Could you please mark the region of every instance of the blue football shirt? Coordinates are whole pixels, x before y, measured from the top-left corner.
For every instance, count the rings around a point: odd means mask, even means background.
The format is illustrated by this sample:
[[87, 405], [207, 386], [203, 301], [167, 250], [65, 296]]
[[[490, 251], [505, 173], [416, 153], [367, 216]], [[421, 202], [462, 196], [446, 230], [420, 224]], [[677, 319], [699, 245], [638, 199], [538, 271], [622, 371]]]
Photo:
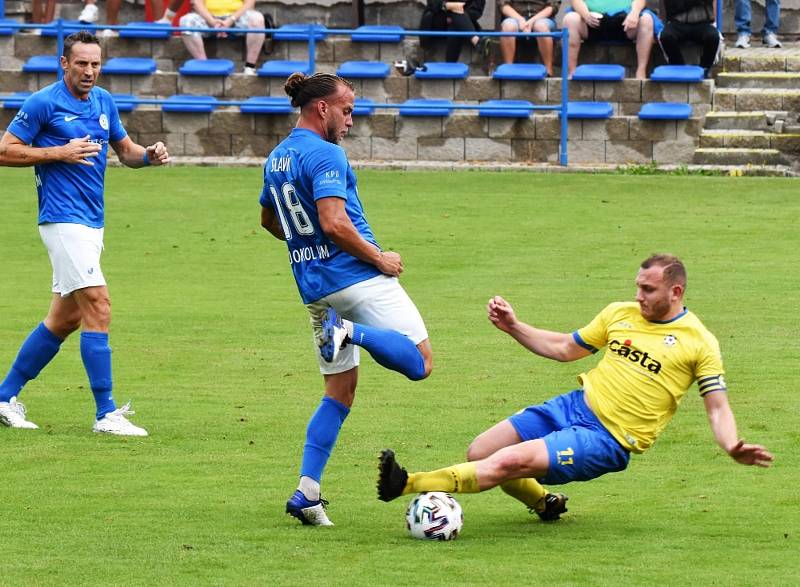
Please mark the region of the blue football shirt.
[[108, 91], [96, 87], [91, 90], [87, 100], [80, 100], [71, 94], [65, 83], [62, 79], [42, 89], [26, 99], [7, 130], [24, 142], [35, 147], [49, 147], [62, 146], [74, 138], [89, 136], [90, 141], [100, 144], [103, 149], [95, 156], [87, 159], [93, 166], [58, 162], [36, 165], [34, 170], [39, 202], [39, 224], [60, 222], [81, 224], [97, 229], [104, 225], [104, 176], [109, 142], [123, 139], [127, 134], [121, 123], [116, 105]]
[[285, 235], [292, 269], [303, 302], [307, 304], [354, 284], [381, 275], [377, 268], [339, 249], [323, 232], [320, 224], [316, 201], [323, 198], [334, 197], [344, 199], [347, 214], [361, 236], [379, 248], [365, 216], [358, 195], [355, 175], [342, 148], [327, 141], [311, 130], [296, 128], [270, 154], [264, 165], [264, 185], [260, 199], [261, 205], [276, 211]]

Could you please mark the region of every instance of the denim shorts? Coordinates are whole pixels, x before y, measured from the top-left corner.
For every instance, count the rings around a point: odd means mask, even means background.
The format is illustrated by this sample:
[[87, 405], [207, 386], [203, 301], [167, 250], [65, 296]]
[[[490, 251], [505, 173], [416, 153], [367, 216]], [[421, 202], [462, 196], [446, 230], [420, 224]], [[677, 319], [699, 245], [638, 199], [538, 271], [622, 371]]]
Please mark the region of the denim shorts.
[[[549, 32], [552, 32], [556, 30], [556, 23], [553, 19], [545, 17], [538, 19], [534, 22], [544, 21], [547, 23]], [[501, 30], [503, 24], [507, 21], [513, 22], [516, 27], [516, 32], [520, 32], [519, 23], [517, 19], [511, 18], [507, 18], [502, 21], [501, 26]]]
[[629, 462], [630, 455], [601, 423], [585, 402], [583, 390], [577, 390], [558, 396], [542, 404], [528, 407], [508, 419], [523, 441], [544, 439], [549, 455], [549, 468], [547, 474], [538, 480], [545, 484], [562, 484], [574, 481], [584, 481], [596, 478], [604, 474], [624, 470]]

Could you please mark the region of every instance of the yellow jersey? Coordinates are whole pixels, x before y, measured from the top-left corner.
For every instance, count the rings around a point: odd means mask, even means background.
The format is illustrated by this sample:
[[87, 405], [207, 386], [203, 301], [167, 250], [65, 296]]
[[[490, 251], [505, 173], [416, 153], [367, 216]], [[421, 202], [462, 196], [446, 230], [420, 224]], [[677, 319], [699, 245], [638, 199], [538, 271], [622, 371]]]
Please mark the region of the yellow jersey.
[[634, 302], [611, 303], [586, 326], [574, 332], [573, 337], [576, 343], [593, 352], [607, 345], [607, 350], [598, 365], [587, 373], [580, 374], [578, 378], [584, 389], [587, 403], [603, 424], [624, 447], [639, 454], [649, 447], [669, 422], [692, 383], [697, 379], [701, 396], [716, 391], [725, 391], [724, 372], [718, 342], [695, 315], [686, 309], [674, 319], [663, 322], [651, 322], [642, 317], [638, 304]]
[[243, 4], [243, 0], [206, 0], [205, 5], [208, 11], [214, 16], [227, 16], [232, 14], [238, 10]]

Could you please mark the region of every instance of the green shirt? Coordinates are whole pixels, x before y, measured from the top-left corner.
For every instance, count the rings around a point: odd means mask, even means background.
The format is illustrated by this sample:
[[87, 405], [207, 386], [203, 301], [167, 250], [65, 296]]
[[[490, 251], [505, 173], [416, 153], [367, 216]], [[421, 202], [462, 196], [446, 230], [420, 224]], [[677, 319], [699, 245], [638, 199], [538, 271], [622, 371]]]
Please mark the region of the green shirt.
[[632, 3], [631, 0], [586, 0], [587, 7], [590, 11], [599, 13], [612, 15], [621, 12], [626, 12], [630, 11]]

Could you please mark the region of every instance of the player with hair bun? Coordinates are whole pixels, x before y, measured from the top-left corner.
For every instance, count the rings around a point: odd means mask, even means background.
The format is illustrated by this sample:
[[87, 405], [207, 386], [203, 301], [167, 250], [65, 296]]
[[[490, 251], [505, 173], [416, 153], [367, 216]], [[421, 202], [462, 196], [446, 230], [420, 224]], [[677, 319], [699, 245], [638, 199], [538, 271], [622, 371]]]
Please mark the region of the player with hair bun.
[[309, 76], [297, 72], [288, 78], [284, 86], [293, 106], [301, 108], [298, 123], [287, 138], [278, 145], [266, 159], [261, 204], [261, 225], [275, 237], [287, 243], [290, 264], [302, 299], [309, 312], [319, 366], [325, 382], [325, 395], [308, 423], [298, 488], [286, 504], [286, 511], [306, 525], [331, 526], [320, 492], [320, 479], [353, 402], [357, 381], [360, 346], [367, 350], [378, 363], [415, 381], [428, 377], [432, 368], [432, 353], [426, 327], [417, 308], [397, 280], [404, 268], [400, 254], [381, 249], [366, 219], [357, 189], [356, 177], [340, 144], [353, 123], [354, 95], [352, 84], [336, 75], [320, 73]]

